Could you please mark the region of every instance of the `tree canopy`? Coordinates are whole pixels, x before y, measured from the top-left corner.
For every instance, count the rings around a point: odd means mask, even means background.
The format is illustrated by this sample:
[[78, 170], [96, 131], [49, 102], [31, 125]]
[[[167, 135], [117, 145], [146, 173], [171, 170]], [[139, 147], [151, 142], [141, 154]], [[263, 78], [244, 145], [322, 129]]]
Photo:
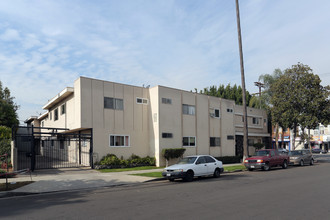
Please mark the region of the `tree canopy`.
[[299, 125], [303, 128], [316, 128], [320, 122], [326, 124], [329, 122], [329, 100], [330, 90], [329, 86], [323, 87], [320, 83], [321, 81], [318, 75], [314, 75], [312, 69], [307, 65], [303, 65], [302, 63], [298, 63], [290, 68], [286, 69], [282, 75], [271, 85], [270, 90], [272, 94], [270, 102], [272, 105], [271, 113], [273, 122], [277, 123], [282, 127], [293, 129], [295, 136], [297, 126]]
[[[202, 90], [200, 90], [200, 93], [203, 94], [231, 100], [234, 100], [236, 104], [242, 105], [243, 101], [242, 96], [242, 90], [241, 86], [237, 86], [235, 83], [232, 87], [229, 83], [227, 86], [221, 85], [218, 87], [214, 85], [209, 87], [207, 87]], [[249, 103], [252, 97], [248, 91], [246, 91], [246, 103]], [[197, 89], [195, 89], [195, 92], [197, 92]]]
[[5, 126], [10, 128], [19, 124], [17, 113], [18, 108], [18, 104], [17, 106], [14, 101], [14, 97], [11, 97], [11, 95], [10, 91], [7, 87], [3, 88], [2, 83], [0, 80], [0, 125]]

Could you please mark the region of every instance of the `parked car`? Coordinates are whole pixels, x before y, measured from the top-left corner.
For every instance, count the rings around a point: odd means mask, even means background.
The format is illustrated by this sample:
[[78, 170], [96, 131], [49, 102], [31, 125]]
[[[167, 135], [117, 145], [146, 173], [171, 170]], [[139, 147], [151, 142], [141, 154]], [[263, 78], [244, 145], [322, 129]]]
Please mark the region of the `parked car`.
[[176, 179], [182, 179], [185, 181], [192, 181], [194, 177], [207, 176], [212, 175], [217, 178], [224, 171], [222, 162], [209, 155], [196, 155], [194, 156], [189, 156], [182, 159], [176, 164], [165, 168], [163, 172], [162, 171], [162, 176], [171, 181], [173, 181]]
[[244, 164], [246, 168], [250, 171], [254, 170], [255, 169], [262, 169], [266, 171], [270, 170], [272, 166], [273, 167], [278, 166], [282, 166], [283, 169], [286, 169], [290, 160], [289, 156], [286, 154], [281, 154], [277, 151], [279, 150], [271, 149], [264, 149], [266, 150], [262, 150], [256, 151], [256, 152], [255, 156], [250, 157], [244, 160]]
[[287, 149], [283, 148], [278, 148], [279, 155], [280, 154], [288, 154], [289, 151]]
[[290, 160], [290, 165], [298, 165], [302, 166], [306, 164], [314, 165], [314, 159], [311, 151], [309, 150], [294, 150], [289, 152]]
[[312, 151], [312, 153], [321, 153], [322, 150], [319, 148], [313, 148]]

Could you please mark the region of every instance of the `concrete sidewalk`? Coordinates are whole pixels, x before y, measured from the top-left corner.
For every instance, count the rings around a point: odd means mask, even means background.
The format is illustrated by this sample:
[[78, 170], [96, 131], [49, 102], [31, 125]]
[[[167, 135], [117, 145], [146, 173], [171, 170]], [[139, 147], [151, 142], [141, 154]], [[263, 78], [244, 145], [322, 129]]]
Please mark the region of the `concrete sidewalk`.
[[[164, 169], [156, 169], [135, 171], [115, 172], [104, 173], [88, 168], [65, 168], [61, 169], [55, 169], [37, 170], [31, 173], [31, 175], [28, 173], [19, 175], [15, 178], [9, 178], [7, 182], [12, 183], [26, 181], [33, 181], [35, 182], [12, 191], [0, 192], [0, 198], [9, 196], [18, 195], [39, 193], [54, 192], [97, 188], [141, 183], [159, 179], [161, 178], [154, 178], [131, 175], [130, 174], [153, 172], [160, 172]], [[224, 166], [229, 166], [240, 165], [242, 164], [229, 164]], [[0, 179], [0, 183], [5, 183], [6, 179]]]

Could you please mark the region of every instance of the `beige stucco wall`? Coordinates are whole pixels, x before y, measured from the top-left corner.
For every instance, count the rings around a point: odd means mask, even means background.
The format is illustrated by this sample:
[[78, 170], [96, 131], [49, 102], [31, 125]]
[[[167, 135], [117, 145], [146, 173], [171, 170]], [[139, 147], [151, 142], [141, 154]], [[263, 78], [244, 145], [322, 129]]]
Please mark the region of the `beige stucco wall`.
[[[47, 116], [43, 119], [45, 127], [60, 127], [72, 129], [81, 128], [93, 128], [93, 143], [94, 159], [99, 160], [107, 154], [111, 153], [126, 159], [133, 154], [143, 157], [148, 156], [156, 157], [157, 166], [165, 166], [165, 161], [161, 153], [163, 148], [186, 148], [185, 155], [208, 154], [215, 156], [235, 156], [235, 139], [228, 139], [228, 137], [242, 132], [242, 106], [237, 106], [233, 101], [161, 86], [146, 88], [93, 79], [80, 76], [74, 83], [74, 93], [64, 99], [49, 109], [52, 114], [52, 121]], [[263, 121], [268, 118], [264, 110], [248, 108], [249, 133], [262, 135], [248, 138], [260, 139], [267, 134], [267, 124]], [[130, 145], [126, 147], [110, 147], [110, 135], [125, 135], [130, 137]], [[123, 99], [124, 110], [117, 110], [104, 108], [104, 97]], [[189, 147], [183, 146], [182, 139], [187, 136], [196, 137], [196, 146]], [[182, 104], [195, 106], [195, 115], [187, 115], [182, 113]], [[220, 147], [210, 147], [210, 137], [219, 137], [221, 141]], [[252, 124], [252, 117], [259, 117], [262, 123], [257, 126]], [[214, 113], [214, 109], [220, 109], [220, 118], [212, 117], [209, 113]], [[140, 104], [136, 102], [136, 98], [143, 98], [148, 100], [148, 104]], [[66, 114], [61, 115], [60, 105], [66, 103]], [[59, 111], [59, 119], [54, 122], [54, 111], [57, 107]], [[162, 104], [162, 98], [172, 99], [172, 104]], [[173, 138], [162, 138], [162, 133], [173, 133]], [[232, 113], [226, 110], [233, 109]]]
[[[80, 77], [81, 101], [82, 122], [81, 127], [88, 128], [93, 128], [93, 140], [94, 138], [93, 150], [97, 153], [96, 158], [98, 161], [103, 156], [110, 153], [126, 159], [134, 154], [144, 157], [149, 155], [149, 127], [148, 120], [150, 100], [147, 105], [136, 103], [136, 97], [149, 99], [149, 93], [147, 88], [137, 87]], [[110, 135], [122, 135], [129, 136], [130, 140], [130, 146], [118, 147], [110, 146]], [[111, 109], [104, 108], [104, 97], [123, 99], [124, 106], [123, 110]]]

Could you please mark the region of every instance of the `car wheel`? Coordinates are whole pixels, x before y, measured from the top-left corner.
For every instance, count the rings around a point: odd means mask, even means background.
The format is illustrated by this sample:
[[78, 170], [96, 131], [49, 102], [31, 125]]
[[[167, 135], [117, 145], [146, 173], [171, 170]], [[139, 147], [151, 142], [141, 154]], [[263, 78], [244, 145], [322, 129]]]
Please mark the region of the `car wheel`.
[[283, 169], [286, 169], [288, 166], [287, 161], [285, 159], [282, 166]]
[[300, 166], [304, 166], [304, 161], [302, 159], [300, 162]]
[[310, 161], [310, 165], [313, 165], [314, 163], [314, 159], [311, 159]]
[[249, 171], [253, 171], [255, 169], [251, 168], [248, 168]]
[[193, 171], [189, 170], [186, 175], [186, 176], [183, 180], [187, 182], [191, 182], [193, 180], [194, 176], [194, 175]]
[[220, 177], [220, 169], [218, 168], [216, 168], [214, 172], [213, 177], [217, 178]]
[[265, 171], [269, 171], [270, 170], [270, 166], [269, 163], [266, 163], [263, 167], [262, 169]]

